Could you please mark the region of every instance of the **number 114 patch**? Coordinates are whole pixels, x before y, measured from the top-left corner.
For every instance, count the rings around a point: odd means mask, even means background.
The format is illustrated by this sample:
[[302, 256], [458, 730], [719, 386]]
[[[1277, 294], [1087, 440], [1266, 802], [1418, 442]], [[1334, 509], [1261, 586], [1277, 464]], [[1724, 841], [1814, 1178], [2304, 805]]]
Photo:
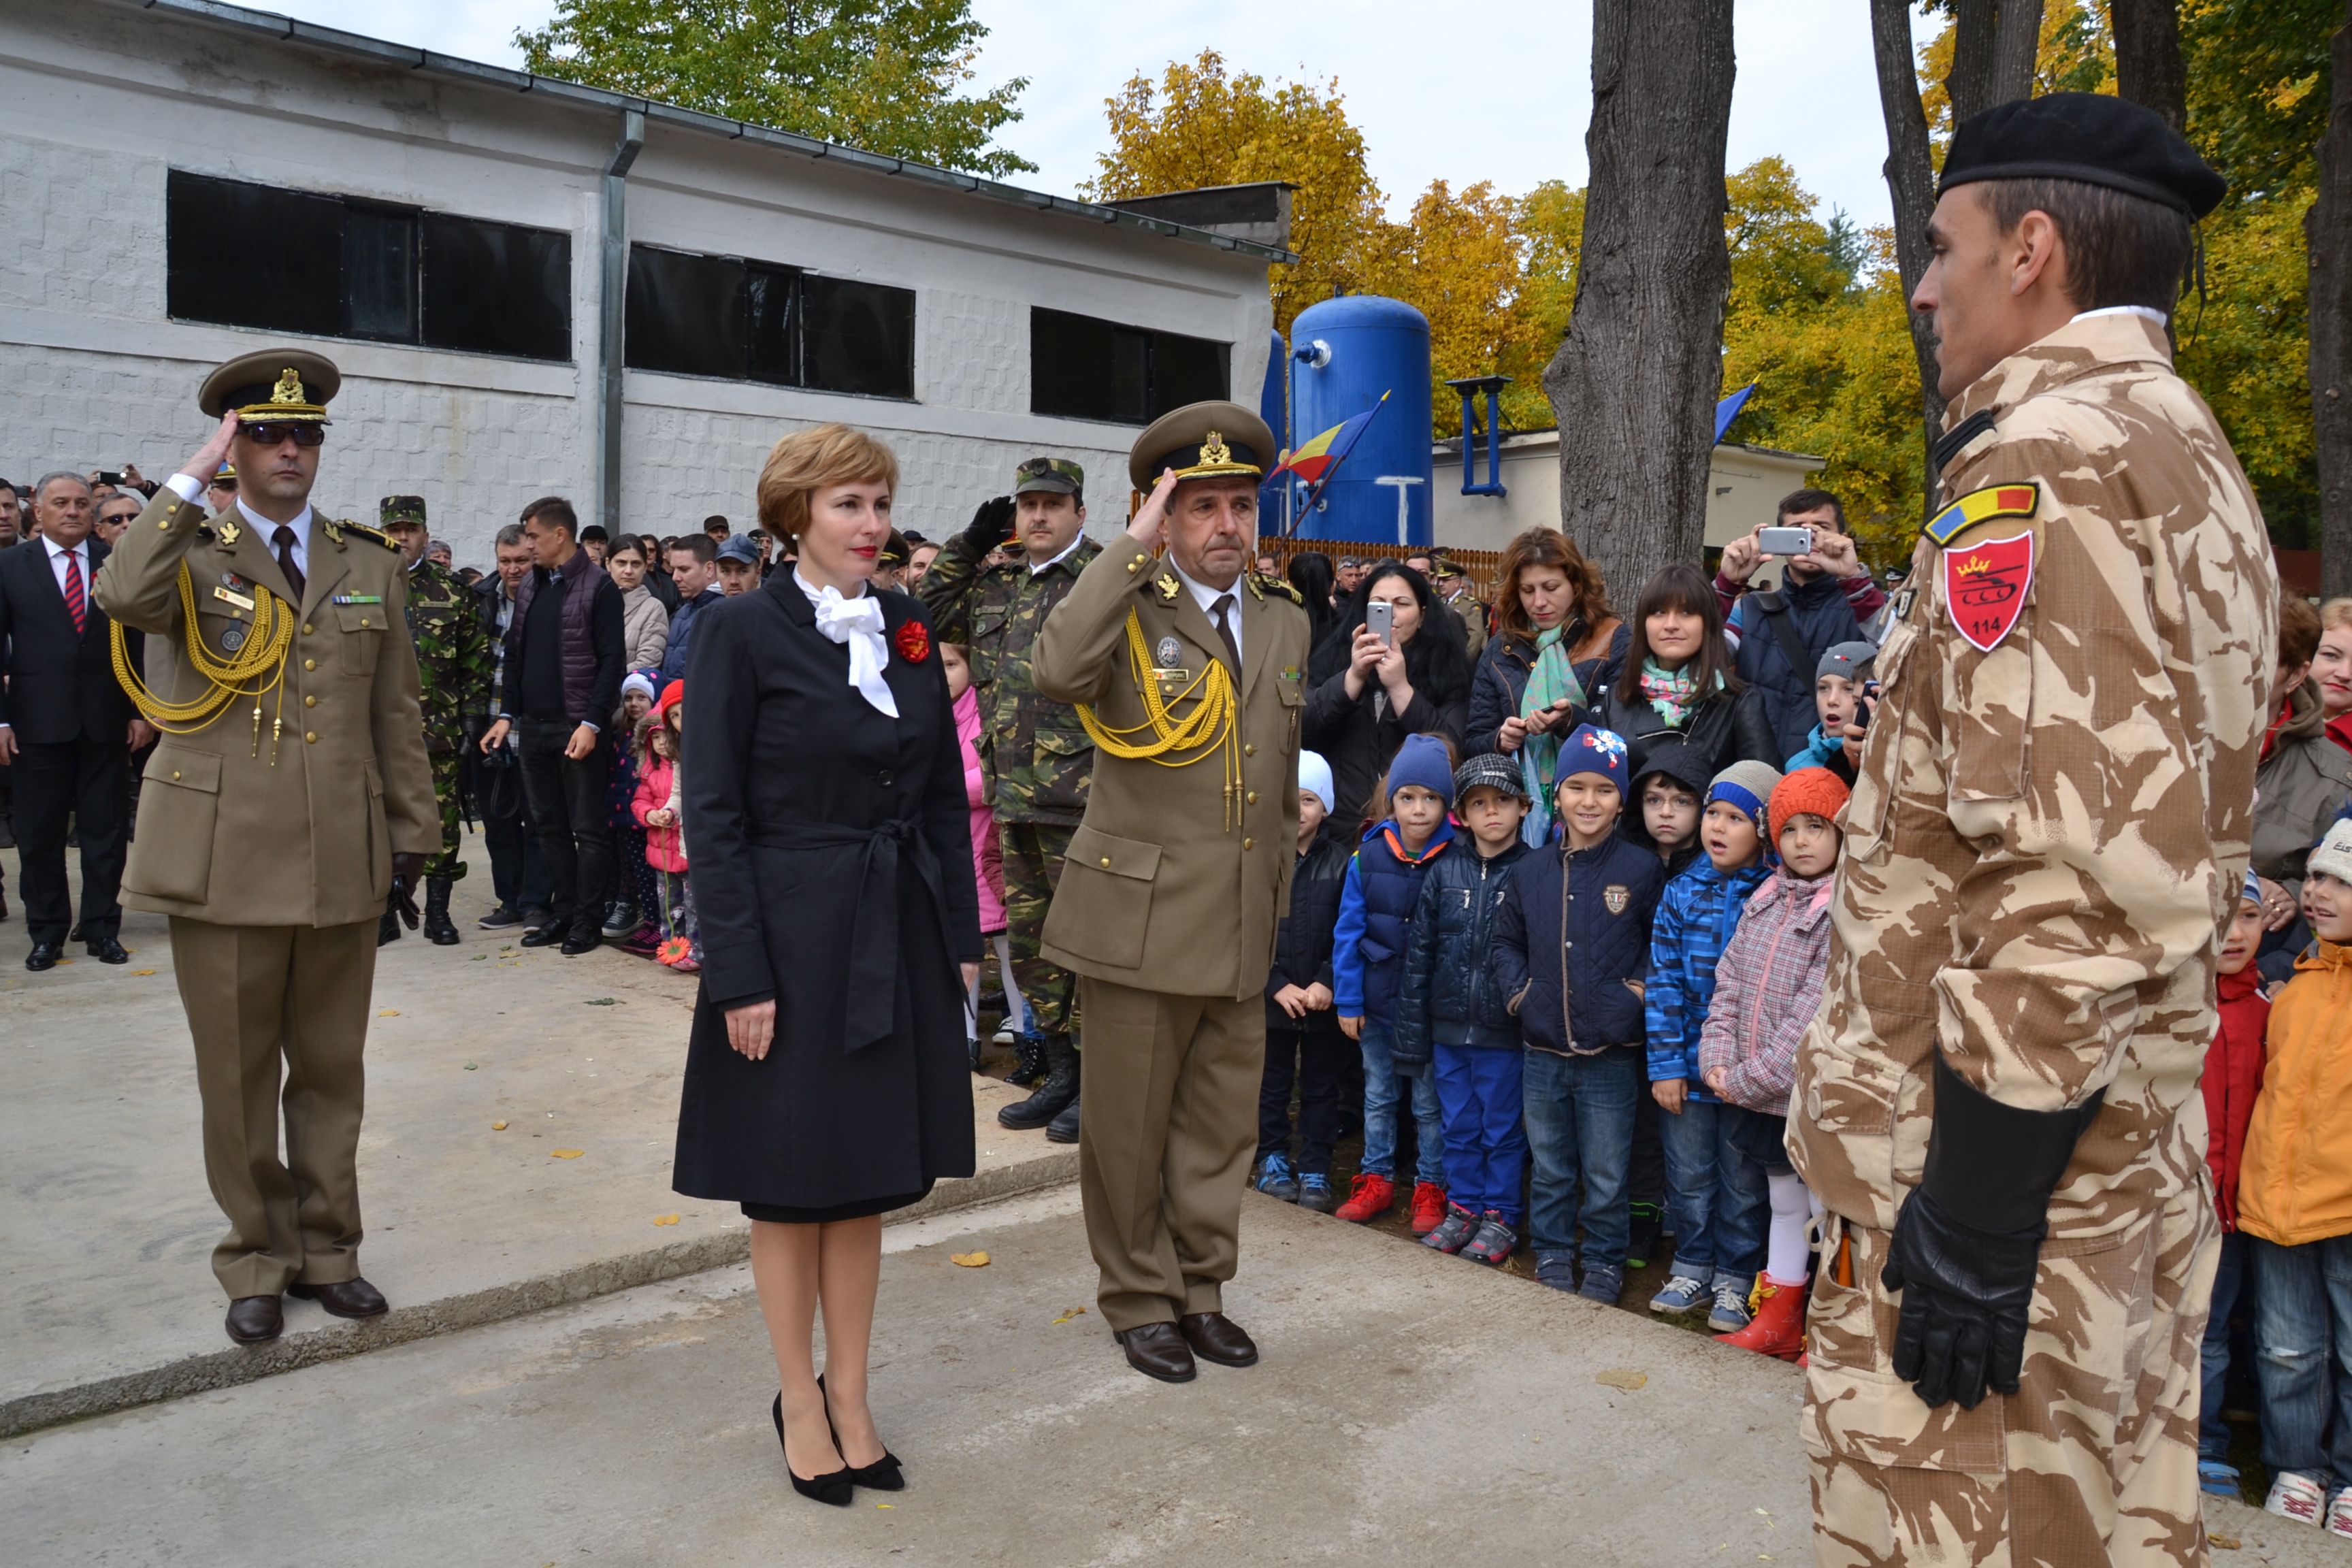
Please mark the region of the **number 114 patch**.
[[2006, 539], [1979, 542], [1946, 550], [1941, 557], [1946, 601], [1957, 629], [1975, 647], [1990, 653], [2011, 633], [2020, 620], [2032, 577], [2034, 536], [2031, 531]]

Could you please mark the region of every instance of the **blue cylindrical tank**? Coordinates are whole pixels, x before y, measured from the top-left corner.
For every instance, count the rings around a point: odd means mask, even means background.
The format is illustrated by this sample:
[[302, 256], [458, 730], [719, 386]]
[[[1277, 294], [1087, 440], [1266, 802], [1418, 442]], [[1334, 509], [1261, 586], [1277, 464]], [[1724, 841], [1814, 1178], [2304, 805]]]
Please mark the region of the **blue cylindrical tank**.
[[[1260, 396], [1260, 412], [1280, 447], [1286, 448], [1293, 443], [1288, 426], [1288, 347], [1280, 331], [1271, 331], [1267, 363]], [[1282, 500], [1287, 479], [1271, 479], [1261, 486], [1258, 531], [1263, 536], [1281, 534], [1284, 517]]]
[[[1361, 294], [1327, 300], [1302, 311], [1292, 323], [1291, 445], [1298, 445], [1389, 398], [1326, 486], [1312, 513], [1300, 515], [1292, 532], [1300, 537], [1408, 545], [1433, 543], [1432, 493], [1433, 463], [1430, 330], [1425, 317], [1408, 302]], [[1303, 502], [1304, 486], [1293, 490]]]

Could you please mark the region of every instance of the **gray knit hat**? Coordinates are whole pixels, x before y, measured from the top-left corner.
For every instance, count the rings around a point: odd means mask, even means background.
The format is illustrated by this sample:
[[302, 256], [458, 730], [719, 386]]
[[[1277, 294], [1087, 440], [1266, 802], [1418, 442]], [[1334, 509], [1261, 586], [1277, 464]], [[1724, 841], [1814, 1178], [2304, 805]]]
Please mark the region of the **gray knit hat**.
[[1487, 786], [1496, 788], [1524, 802], [1529, 799], [1521, 769], [1513, 759], [1501, 753], [1486, 752], [1472, 756], [1460, 765], [1454, 773], [1454, 799], [1459, 803], [1473, 787]]
[[1816, 679], [1830, 675], [1840, 676], [1858, 684], [1871, 678], [1877, 647], [1865, 639], [1836, 644], [1823, 654], [1817, 666]]
[[2344, 881], [2352, 882], [2352, 820], [2338, 820], [2331, 826], [2324, 838], [2310, 853], [2306, 866], [2308, 872], [2323, 872]]
[[1749, 760], [1733, 763], [1716, 776], [1707, 792], [1707, 803], [1724, 799], [1749, 815], [1761, 833], [1769, 820], [1767, 807], [1773, 792], [1782, 781], [1783, 773], [1764, 763]]

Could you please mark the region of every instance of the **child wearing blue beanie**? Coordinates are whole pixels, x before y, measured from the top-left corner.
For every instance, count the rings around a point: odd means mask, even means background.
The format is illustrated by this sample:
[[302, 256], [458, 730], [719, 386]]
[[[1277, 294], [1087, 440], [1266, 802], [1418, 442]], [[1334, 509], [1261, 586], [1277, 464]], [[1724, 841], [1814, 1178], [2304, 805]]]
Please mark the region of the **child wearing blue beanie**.
[[1367, 829], [1345, 874], [1333, 949], [1334, 1005], [1342, 1029], [1360, 1045], [1365, 1078], [1364, 1150], [1349, 1198], [1336, 1212], [1340, 1219], [1364, 1224], [1386, 1212], [1394, 1203], [1398, 1103], [1410, 1092], [1418, 1137], [1412, 1224], [1418, 1236], [1435, 1228], [1444, 1218], [1443, 1113], [1429, 1063], [1402, 1068], [1393, 1058], [1395, 1007], [1409, 931], [1426, 867], [1453, 842], [1454, 760], [1449, 743], [1435, 734], [1408, 736], [1373, 794], [1381, 818]]

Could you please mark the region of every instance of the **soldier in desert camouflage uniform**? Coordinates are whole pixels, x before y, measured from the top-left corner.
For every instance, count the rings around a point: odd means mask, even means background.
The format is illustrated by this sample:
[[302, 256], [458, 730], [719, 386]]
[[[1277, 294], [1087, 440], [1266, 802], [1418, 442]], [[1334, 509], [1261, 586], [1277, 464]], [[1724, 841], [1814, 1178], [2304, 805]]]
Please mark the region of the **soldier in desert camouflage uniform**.
[[[1015, 980], [1031, 1012], [1030, 1033], [1042, 1040], [1017, 1061], [1013, 1081], [1039, 1084], [1031, 1099], [1000, 1110], [1000, 1121], [1010, 1129], [1045, 1126], [1055, 1142], [1076, 1142], [1079, 1074], [1076, 1043], [1079, 1022], [1075, 976], [1040, 956], [1040, 936], [1073, 831], [1082, 820], [1096, 752], [1073, 707], [1041, 698], [1033, 683], [1032, 664], [1036, 638], [1048, 613], [1064, 599], [1101, 547], [1084, 536], [1083, 469], [1066, 459], [1038, 457], [1018, 465], [1013, 494], [983, 503], [967, 530], [948, 541], [917, 587], [940, 639], [966, 646], [982, 721], [979, 752], [1001, 836], [1006, 916]], [[1013, 558], [992, 560], [1009, 541]]]
[[2198, 1078], [2215, 1029], [2214, 939], [2248, 864], [2253, 775], [2274, 660], [2277, 585], [2269, 542], [2245, 478], [2210, 411], [2173, 372], [2164, 322], [2189, 258], [2191, 221], [2220, 200], [2222, 182], [2154, 113], [2112, 98], [2061, 94], [1996, 107], [1958, 129], [1930, 233], [1936, 255], [1913, 302], [1935, 321], [1948, 423], [1934, 455], [1948, 506], [1931, 521], [1895, 607], [1850, 807], [1823, 1009], [1801, 1045], [1788, 1142], [1799, 1172], [1828, 1210], [1811, 1305], [1805, 1430], [1820, 1563], [2154, 1564], [2206, 1562], [2196, 1460], [2200, 1342], [2217, 1252]]
[[[435, 944], [452, 945], [460, 940], [447, 910], [454, 882], [467, 870], [460, 856], [460, 756], [468, 735], [478, 738], [488, 721], [495, 651], [469, 589], [446, 568], [426, 558], [429, 538], [425, 500], [418, 496], [391, 496], [380, 501], [381, 527], [399, 544], [409, 570], [405, 615], [418, 665], [425, 734], [442, 830], [442, 848], [425, 867], [427, 895], [423, 931]], [[400, 937], [399, 922], [388, 908], [378, 929], [379, 944]]]

